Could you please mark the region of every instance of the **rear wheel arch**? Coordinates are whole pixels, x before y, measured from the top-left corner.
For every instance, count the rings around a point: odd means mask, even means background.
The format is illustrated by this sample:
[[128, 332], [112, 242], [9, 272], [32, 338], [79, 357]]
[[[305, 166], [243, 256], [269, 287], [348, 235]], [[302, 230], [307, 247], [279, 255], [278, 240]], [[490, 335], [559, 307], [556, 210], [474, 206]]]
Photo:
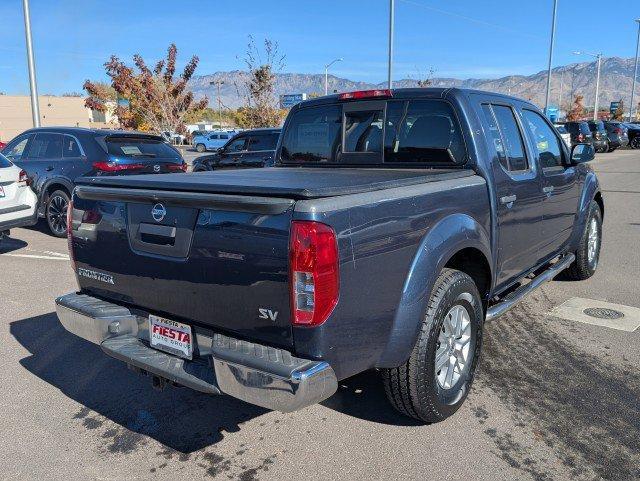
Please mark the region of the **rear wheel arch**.
[[599, 205], [602, 221], [604, 218], [605, 211], [604, 207], [604, 203], [601, 192], [599, 191], [597, 192], [596, 192], [594, 196], [594, 201]]
[[402, 293], [391, 327], [386, 345], [378, 359], [375, 367], [387, 368], [399, 366], [407, 360], [417, 340], [425, 311], [434, 283], [444, 268], [453, 268], [466, 273], [480, 284], [479, 290], [486, 310], [486, 301], [490, 295], [493, 284], [491, 245], [488, 233], [475, 219], [465, 214], [454, 214], [441, 220], [431, 228], [419, 246], [416, 255], [408, 273]]

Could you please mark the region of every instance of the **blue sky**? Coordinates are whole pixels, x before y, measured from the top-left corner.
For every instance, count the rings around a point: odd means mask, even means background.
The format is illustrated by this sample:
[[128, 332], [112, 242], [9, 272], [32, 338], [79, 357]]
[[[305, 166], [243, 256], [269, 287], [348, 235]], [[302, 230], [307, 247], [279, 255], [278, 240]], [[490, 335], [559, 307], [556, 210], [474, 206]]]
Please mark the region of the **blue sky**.
[[[242, 57], [249, 33], [259, 40], [267, 37], [277, 41], [286, 58], [285, 72], [320, 73], [327, 62], [337, 57], [344, 57], [344, 61], [331, 67], [332, 74], [352, 79], [378, 82], [386, 79], [388, 0], [280, 0], [276, 1], [240, 0], [169, 1], [165, 0], [31, 0], [32, 26], [40, 94], [80, 91], [84, 79], [104, 79], [103, 63], [112, 53], [129, 61], [137, 51], [150, 63], [162, 56], [170, 42], [176, 42], [183, 62], [193, 53], [200, 57], [199, 74], [242, 68]], [[546, 68], [552, 0], [396, 0], [395, 78], [417, 78], [434, 68], [437, 77], [498, 77], [511, 74], [531, 74]], [[557, 36], [554, 65], [588, 60], [571, 54], [572, 50], [601, 51], [607, 56], [635, 56], [636, 27], [633, 14], [640, 16], [639, 0], [616, 1], [613, 9], [600, 0], [559, 0]], [[0, 91], [9, 94], [27, 94], [28, 86], [21, 0], [1, 0], [0, 5]]]

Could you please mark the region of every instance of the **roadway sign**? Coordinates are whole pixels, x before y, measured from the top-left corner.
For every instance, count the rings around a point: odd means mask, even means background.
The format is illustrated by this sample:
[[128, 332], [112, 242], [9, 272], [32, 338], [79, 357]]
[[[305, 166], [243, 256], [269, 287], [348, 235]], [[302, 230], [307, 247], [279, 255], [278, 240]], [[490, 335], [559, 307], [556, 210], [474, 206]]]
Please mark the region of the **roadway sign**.
[[280, 96], [280, 108], [285, 109], [290, 108], [299, 103], [307, 99], [307, 93], [298, 93], [296, 94], [286, 94]]

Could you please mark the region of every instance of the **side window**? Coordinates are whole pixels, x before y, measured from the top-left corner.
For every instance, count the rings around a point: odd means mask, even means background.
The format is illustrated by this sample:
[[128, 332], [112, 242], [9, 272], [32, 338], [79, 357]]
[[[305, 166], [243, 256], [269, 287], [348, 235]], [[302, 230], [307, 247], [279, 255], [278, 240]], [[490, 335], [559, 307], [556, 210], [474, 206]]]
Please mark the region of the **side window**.
[[246, 137], [241, 137], [233, 140], [229, 142], [225, 148], [225, 151], [231, 153], [243, 151], [245, 146], [246, 141]]
[[536, 112], [524, 109], [523, 113], [528, 129], [532, 136], [535, 144], [540, 163], [540, 165], [543, 169], [557, 167], [563, 165], [562, 158], [562, 149], [558, 138], [544, 119]]
[[26, 147], [29, 140], [34, 135], [26, 135], [17, 138], [9, 143], [2, 154], [11, 160], [20, 160], [22, 157]]
[[491, 107], [487, 104], [483, 104], [482, 109], [487, 123], [489, 127], [489, 131], [491, 138], [490, 140], [493, 144], [495, 148], [499, 162], [505, 170], [509, 171], [509, 165], [504, 146], [501, 133]]
[[222, 139], [227, 139], [230, 137], [226, 134], [220, 134], [219, 138]]
[[278, 136], [270, 134], [268, 135], [252, 136], [248, 138], [248, 142], [247, 151], [259, 151], [274, 150], [276, 146]]
[[462, 164], [466, 159], [466, 151], [458, 122], [450, 105], [446, 102], [438, 100], [412, 100], [407, 103], [395, 101], [388, 102], [385, 136], [385, 163], [398, 162], [408, 163], [449, 164], [453, 163]]
[[74, 137], [68, 136], [64, 136], [63, 151], [63, 157], [67, 158], [76, 157], [80, 157], [81, 153], [80, 148], [77, 141]]
[[58, 159], [62, 158], [62, 135], [53, 133], [38, 133], [33, 141], [29, 145], [29, 149], [27, 156], [31, 159]]
[[508, 159], [509, 171], [515, 172], [529, 170], [528, 162], [525, 153], [522, 136], [517, 124], [514, 112], [510, 107], [499, 105], [492, 105], [493, 110], [501, 132], [503, 141], [503, 147]]

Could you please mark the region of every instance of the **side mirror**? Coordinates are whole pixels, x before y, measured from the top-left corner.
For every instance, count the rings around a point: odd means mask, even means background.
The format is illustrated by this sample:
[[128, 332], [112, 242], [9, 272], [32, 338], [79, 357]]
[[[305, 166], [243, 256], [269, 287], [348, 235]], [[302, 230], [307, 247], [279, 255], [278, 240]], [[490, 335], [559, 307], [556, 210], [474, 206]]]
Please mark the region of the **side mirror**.
[[595, 150], [592, 144], [581, 143], [573, 146], [571, 150], [571, 163], [574, 165], [581, 163], [588, 162], [595, 158]]

